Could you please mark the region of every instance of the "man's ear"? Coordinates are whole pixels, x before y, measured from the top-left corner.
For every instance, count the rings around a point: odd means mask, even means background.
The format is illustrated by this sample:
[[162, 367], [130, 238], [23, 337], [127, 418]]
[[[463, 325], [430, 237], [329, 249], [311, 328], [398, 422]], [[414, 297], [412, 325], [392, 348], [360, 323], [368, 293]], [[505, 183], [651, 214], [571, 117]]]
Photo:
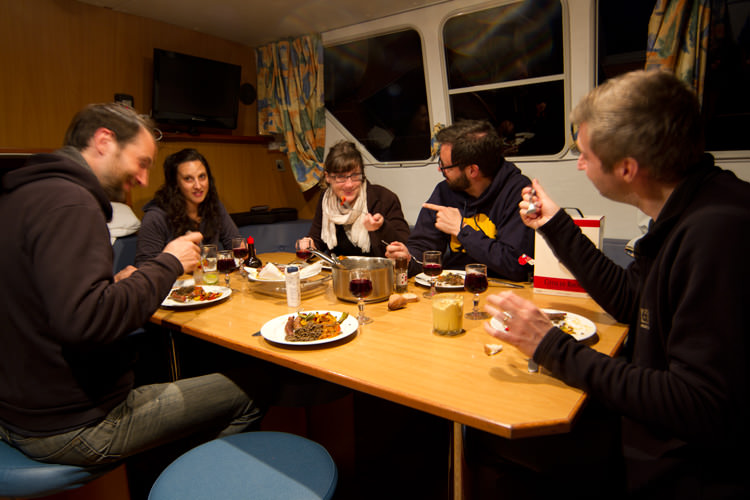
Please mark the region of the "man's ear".
[[637, 160], [631, 157], [626, 157], [615, 164], [614, 173], [624, 181], [628, 183], [632, 183], [636, 177], [639, 171], [639, 165]]
[[116, 137], [112, 131], [103, 127], [101, 127], [95, 131], [91, 139], [89, 144], [95, 151], [98, 156], [104, 156], [109, 151], [112, 146], [116, 145]]
[[474, 164], [467, 166], [466, 169], [469, 170], [469, 177], [474, 178], [476, 178], [481, 172], [479, 167], [477, 164]]

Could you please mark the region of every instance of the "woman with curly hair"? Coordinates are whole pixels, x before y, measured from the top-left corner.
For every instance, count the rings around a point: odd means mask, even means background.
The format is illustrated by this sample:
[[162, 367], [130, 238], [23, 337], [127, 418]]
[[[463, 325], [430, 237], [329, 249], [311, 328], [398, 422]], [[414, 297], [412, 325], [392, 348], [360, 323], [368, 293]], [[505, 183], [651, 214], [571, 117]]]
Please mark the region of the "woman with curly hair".
[[196, 149], [186, 148], [166, 157], [164, 164], [164, 183], [155, 194], [154, 198], [144, 206], [144, 215], [138, 236], [135, 262], [136, 266], [160, 253], [169, 241], [190, 231], [202, 232], [204, 244], [215, 244], [231, 249], [232, 238], [241, 236], [239, 231], [219, 199], [212, 174], [207, 160]]

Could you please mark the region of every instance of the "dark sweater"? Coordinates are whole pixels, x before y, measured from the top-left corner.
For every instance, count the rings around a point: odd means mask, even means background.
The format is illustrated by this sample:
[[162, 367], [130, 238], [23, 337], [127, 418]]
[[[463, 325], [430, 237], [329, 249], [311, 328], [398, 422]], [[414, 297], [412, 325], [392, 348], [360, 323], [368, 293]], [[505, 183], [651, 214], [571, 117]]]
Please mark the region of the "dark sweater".
[[0, 287], [0, 340], [0, 425], [23, 435], [49, 435], [84, 426], [100, 419], [125, 398], [133, 384], [129, 355], [121, 347], [123, 339], [131, 332], [144, 324], [159, 305], [182, 270], [180, 262], [173, 255], [163, 254], [145, 264], [129, 278], [114, 284], [112, 270], [113, 255], [106, 223], [111, 215], [111, 205], [97, 179], [76, 150], [65, 148], [57, 153], [32, 156], [25, 166], [3, 175], [0, 199], [0, 232], [3, 236], [0, 257], [5, 264], [4, 286]]
[[582, 389], [623, 416], [623, 445], [630, 489], [640, 497], [650, 493], [665, 498], [747, 498], [750, 492], [743, 460], [737, 458], [747, 454], [750, 395], [750, 345], [747, 312], [750, 308], [745, 280], [750, 274], [750, 184], [737, 179], [733, 173], [714, 167], [709, 156], [676, 188], [647, 234], [638, 242], [636, 259], [626, 271], [599, 253], [562, 210], [540, 229], [560, 259], [598, 303], [615, 318], [630, 325], [626, 359], [612, 359], [571, 341], [570, 337], [553, 328], [534, 353], [534, 359], [566, 383]]

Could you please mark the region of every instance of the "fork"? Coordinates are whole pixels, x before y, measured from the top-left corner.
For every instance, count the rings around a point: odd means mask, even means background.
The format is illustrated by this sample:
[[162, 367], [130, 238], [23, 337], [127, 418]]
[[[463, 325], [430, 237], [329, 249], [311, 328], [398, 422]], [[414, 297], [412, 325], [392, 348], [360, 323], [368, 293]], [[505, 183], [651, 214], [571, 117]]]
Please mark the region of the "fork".
[[[414, 255], [410, 253], [411, 258], [418, 264], [423, 266], [423, 262], [415, 257]], [[383, 240], [381, 240], [381, 244], [382, 242], [386, 247], [390, 244], [387, 241]]]

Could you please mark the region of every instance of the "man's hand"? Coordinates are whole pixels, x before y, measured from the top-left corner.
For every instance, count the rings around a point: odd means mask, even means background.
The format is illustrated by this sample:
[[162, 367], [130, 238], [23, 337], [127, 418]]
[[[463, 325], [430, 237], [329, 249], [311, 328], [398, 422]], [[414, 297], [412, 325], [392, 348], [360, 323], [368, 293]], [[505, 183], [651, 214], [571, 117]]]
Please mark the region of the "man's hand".
[[129, 265], [124, 268], [114, 275], [114, 281], [115, 283], [121, 280], [128, 278], [133, 272], [137, 271], [137, 268], [131, 265]]
[[183, 267], [183, 273], [191, 273], [198, 265], [200, 258], [200, 244], [203, 237], [200, 232], [191, 232], [174, 239], [167, 244], [163, 251], [174, 255], [181, 263]]
[[530, 301], [526, 300], [511, 292], [503, 292], [487, 296], [485, 310], [503, 324], [505, 328], [500, 330], [493, 328], [490, 322], [484, 322], [484, 329], [492, 336], [517, 347], [527, 356], [532, 357], [541, 340], [553, 326], [548, 317]]
[[411, 256], [406, 245], [400, 242], [396, 241], [389, 244], [386, 248], [385, 256], [390, 259], [406, 258], [408, 262], [410, 260]]
[[460, 231], [462, 226], [463, 218], [460, 212], [457, 208], [443, 206], [424, 202], [423, 207], [435, 211], [436, 215], [435, 227], [442, 232], [452, 235], [457, 236]]
[[373, 215], [369, 213], [363, 214], [364, 220], [364, 226], [367, 230], [369, 232], [375, 231], [379, 229], [383, 225], [384, 219], [382, 215], [378, 213]]
[[[531, 186], [523, 188], [522, 193], [522, 201], [518, 203], [520, 215], [524, 224], [533, 229], [537, 229], [542, 226], [552, 218], [561, 208], [549, 197], [536, 179], [534, 179]], [[526, 213], [530, 202], [533, 201], [537, 209], [532, 215]], [[532, 197], [532, 187], [535, 192]]]

